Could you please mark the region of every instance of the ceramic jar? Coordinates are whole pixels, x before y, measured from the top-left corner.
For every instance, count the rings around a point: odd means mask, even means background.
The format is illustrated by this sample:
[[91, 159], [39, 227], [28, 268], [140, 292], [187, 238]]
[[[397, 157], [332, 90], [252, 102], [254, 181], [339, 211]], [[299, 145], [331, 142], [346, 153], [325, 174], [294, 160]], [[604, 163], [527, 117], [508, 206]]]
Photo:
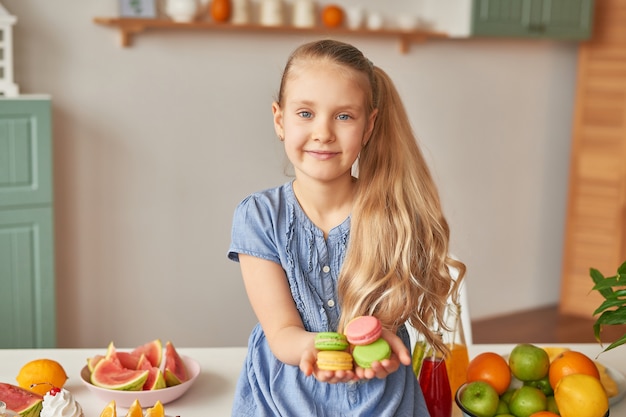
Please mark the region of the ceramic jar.
[[165, 7], [165, 12], [170, 18], [176, 22], [190, 22], [195, 20], [198, 10], [198, 5], [197, 0], [167, 0]]
[[249, 0], [232, 0], [232, 5], [231, 24], [246, 24], [250, 23], [250, 4]]
[[315, 2], [312, 0], [295, 0], [293, 4], [293, 20], [292, 22], [295, 27], [300, 27], [304, 28], [311, 27], [315, 26], [315, 16], [316, 18], [315, 9]]
[[261, 0], [260, 20], [260, 24], [266, 26], [279, 26], [283, 25], [283, 0]]

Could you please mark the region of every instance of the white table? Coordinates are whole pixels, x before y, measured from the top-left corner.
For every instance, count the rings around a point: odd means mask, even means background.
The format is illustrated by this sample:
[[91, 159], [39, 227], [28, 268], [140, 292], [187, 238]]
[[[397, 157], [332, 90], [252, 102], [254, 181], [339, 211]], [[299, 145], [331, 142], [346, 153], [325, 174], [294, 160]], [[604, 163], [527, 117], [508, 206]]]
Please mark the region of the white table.
[[[196, 359], [201, 365], [201, 373], [193, 386], [180, 399], [165, 405], [165, 411], [170, 416], [193, 417], [213, 417], [230, 416], [233, 394], [246, 352], [246, 348], [240, 347], [231, 348], [176, 348], [180, 353]], [[0, 349], [0, 382], [16, 384], [15, 378], [21, 367], [28, 361], [39, 358], [47, 358], [56, 360], [63, 366], [69, 376], [65, 388], [71, 391], [82, 406], [86, 417], [98, 417], [106, 403], [91, 394], [80, 380], [80, 370], [86, 365], [86, 358], [99, 354], [105, 354], [106, 348], [99, 349]], [[623, 347], [601, 354], [599, 361], [626, 374], [626, 357]], [[515, 344], [492, 344], [470, 346], [470, 358], [481, 352], [488, 351], [505, 354], [510, 352]], [[593, 358], [602, 350], [598, 344], [568, 344], [571, 349], [580, 351]], [[626, 398], [611, 409], [611, 416], [626, 416]], [[121, 417], [125, 416], [125, 409], [120, 408], [117, 414]]]

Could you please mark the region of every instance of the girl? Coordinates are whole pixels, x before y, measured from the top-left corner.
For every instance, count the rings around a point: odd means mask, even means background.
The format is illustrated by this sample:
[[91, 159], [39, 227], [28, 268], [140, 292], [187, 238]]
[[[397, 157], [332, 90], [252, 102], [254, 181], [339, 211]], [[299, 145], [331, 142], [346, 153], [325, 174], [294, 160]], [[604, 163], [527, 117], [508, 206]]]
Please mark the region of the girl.
[[[326, 39], [306, 44], [295, 50], [286, 64], [277, 98], [272, 107], [275, 130], [295, 171], [295, 181], [251, 195], [240, 204], [235, 211], [229, 259], [239, 261], [248, 297], [259, 320], [250, 337], [248, 355], [237, 387], [232, 416], [428, 416], [428, 411], [412, 368], [408, 335], [404, 323], [408, 321], [432, 343], [440, 343], [428, 324], [442, 324], [443, 310], [449, 296], [455, 297], [458, 284], [450, 277], [449, 268], [455, 266], [463, 277], [464, 265], [448, 257], [449, 229], [441, 210], [438, 193], [415, 138], [397, 91], [384, 71], [374, 65], [354, 46]], [[392, 347], [392, 358], [374, 363], [371, 369], [356, 368], [352, 371], [323, 371], [316, 368], [315, 332], [341, 331], [349, 320], [360, 315], [376, 315], [384, 325], [383, 336]], [[354, 165], [358, 179], [351, 174]]]

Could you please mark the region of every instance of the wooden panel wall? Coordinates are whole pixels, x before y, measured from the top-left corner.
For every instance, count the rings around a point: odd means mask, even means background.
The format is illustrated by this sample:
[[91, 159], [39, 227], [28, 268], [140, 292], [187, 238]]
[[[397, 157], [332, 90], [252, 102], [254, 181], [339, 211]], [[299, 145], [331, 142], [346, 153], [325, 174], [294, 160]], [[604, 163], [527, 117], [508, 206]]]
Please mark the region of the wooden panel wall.
[[592, 40], [581, 44], [579, 49], [577, 86], [573, 129], [568, 206], [562, 275], [560, 309], [561, 313], [589, 317], [601, 302], [601, 296], [594, 291], [590, 293], [593, 284], [589, 274], [589, 268], [594, 267], [606, 275], [614, 275], [618, 266], [626, 260], [626, 0], [597, 0], [595, 7], [594, 32]]

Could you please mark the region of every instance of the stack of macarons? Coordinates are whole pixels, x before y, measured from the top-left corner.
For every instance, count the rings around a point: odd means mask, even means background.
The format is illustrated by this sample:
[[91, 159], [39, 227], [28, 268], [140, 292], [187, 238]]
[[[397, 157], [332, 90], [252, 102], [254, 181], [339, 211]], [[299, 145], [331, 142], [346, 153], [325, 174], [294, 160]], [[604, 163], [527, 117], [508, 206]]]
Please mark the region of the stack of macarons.
[[315, 348], [319, 351], [317, 355], [317, 365], [319, 369], [335, 371], [338, 370], [351, 370], [353, 367], [353, 362], [352, 355], [346, 350], [349, 346], [346, 336], [336, 332], [321, 332], [316, 335], [315, 340]]
[[363, 368], [370, 368], [373, 361], [381, 361], [390, 357], [391, 353], [391, 349], [388, 343], [381, 337], [382, 331], [382, 326], [379, 320], [373, 316], [361, 316], [353, 319], [346, 325], [345, 332], [348, 342], [354, 345], [352, 355], [357, 365]]
[[[382, 331], [382, 326], [379, 320], [373, 316], [359, 316], [349, 322], [345, 329], [345, 335], [335, 332], [324, 332], [316, 334], [315, 343], [315, 348], [319, 350], [317, 357], [317, 364], [320, 370], [352, 370], [353, 361], [362, 368], [370, 368], [373, 362], [389, 358], [391, 354], [391, 349], [388, 343], [381, 337]], [[350, 344], [354, 346], [351, 355], [347, 350]]]

